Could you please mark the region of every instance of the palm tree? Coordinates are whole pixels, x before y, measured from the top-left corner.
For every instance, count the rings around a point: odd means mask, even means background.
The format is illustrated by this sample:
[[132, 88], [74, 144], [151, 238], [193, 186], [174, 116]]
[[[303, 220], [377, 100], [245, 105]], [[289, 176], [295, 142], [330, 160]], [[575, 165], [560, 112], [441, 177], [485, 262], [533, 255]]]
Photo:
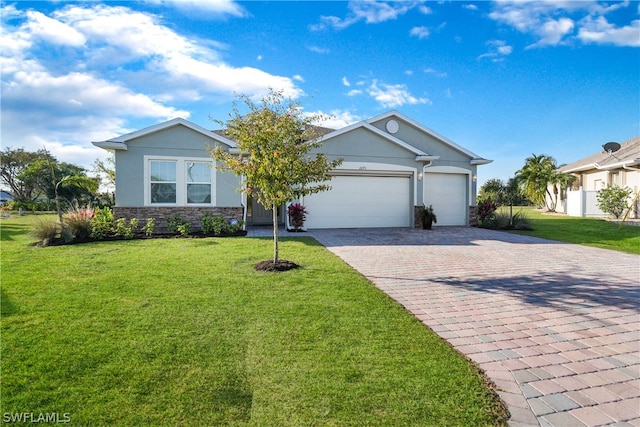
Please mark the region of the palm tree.
[[[555, 211], [556, 204], [549, 190], [549, 184], [557, 184], [557, 183], [556, 160], [552, 157], [544, 154], [538, 155], [533, 154], [525, 160], [525, 164], [516, 174], [519, 183], [524, 194], [526, 194], [533, 203], [540, 207], [546, 206], [548, 210]], [[551, 206], [548, 206], [547, 201], [551, 201]]]

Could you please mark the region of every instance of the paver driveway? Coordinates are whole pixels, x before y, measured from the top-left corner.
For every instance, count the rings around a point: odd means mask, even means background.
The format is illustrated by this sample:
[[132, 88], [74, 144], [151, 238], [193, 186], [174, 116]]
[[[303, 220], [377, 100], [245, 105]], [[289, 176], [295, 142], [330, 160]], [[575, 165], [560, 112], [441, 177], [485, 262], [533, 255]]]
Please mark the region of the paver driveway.
[[430, 231], [403, 229], [313, 230], [309, 234], [360, 272], [460, 351], [479, 364], [497, 386], [511, 413], [510, 425], [574, 426], [625, 425], [640, 426], [640, 257], [616, 252], [474, 228], [440, 227]]

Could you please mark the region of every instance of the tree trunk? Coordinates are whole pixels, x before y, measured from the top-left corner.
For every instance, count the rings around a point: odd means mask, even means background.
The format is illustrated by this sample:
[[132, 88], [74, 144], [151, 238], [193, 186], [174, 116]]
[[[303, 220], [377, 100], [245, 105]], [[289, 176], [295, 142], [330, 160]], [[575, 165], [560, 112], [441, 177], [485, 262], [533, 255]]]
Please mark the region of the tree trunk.
[[273, 218], [273, 227], [274, 249], [274, 258], [273, 260], [274, 264], [278, 262], [279, 249], [278, 246], [278, 223], [277, 206], [274, 202], [272, 206]]
[[59, 222], [61, 226], [63, 225], [63, 221], [58, 192], [58, 189], [59, 183], [56, 183], [54, 187], [55, 198], [57, 214], [58, 214]]

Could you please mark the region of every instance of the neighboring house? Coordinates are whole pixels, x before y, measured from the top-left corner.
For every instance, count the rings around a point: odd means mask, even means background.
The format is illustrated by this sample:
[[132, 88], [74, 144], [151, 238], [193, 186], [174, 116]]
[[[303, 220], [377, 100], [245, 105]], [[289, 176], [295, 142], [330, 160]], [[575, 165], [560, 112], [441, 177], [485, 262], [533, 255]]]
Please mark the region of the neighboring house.
[[12, 195], [8, 192], [3, 190], [0, 190], [0, 204], [2, 204], [10, 201], [14, 199], [13, 198]]
[[[309, 212], [305, 226], [309, 228], [411, 227], [417, 226], [416, 213], [420, 206], [433, 205], [438, 220], [437, 225], [469, 225], [475, 223], [477, 166], [492, 162], [475, 154], [396, 111], [392, 111], [323, 135], [320, 151], [332, 159], [343, 158], [343, 164], [332, 172], [331, 191], [307, 196], [301, 201]], [[183, 119], [174, 119], [129, 134], [92, 144], [115, 153], [116, 181], [116, 202], [113, 214], [118, 217], [156, 218], [161, 231], [166, 217], [177, 214], [192, 222], [194, 228], [199, 228], [202, 215], [207, 212], [244, 220], [250, 225], [267, 224], [272, 221], [271, 214], [253, 200], [239, 193], [240, 179], [231, 173], [217, 170], [207, 150], [208, 146], [220, 145], [231, 152], [238, 151], [236, 143], [224, 137], [224, 132], [209, 131]], [[283, 207], [279, 216], [285, 222]]]
[[[609, 186], [629, 187], [632, 191], [632, 198], [640, 189], [640, 135], [620, 144], [620, 149], [614, 152], [602, 151], [559, 168], [558, 171], [574, 175], [576, 179], [571, 189], [567, 191], [566, 197], [557, 209], [572, 216], [591, 217], [603, 217], [607, 216], [597, 206], [597, 191]], [[632, 211], [632, 218], [638, 218], [638, 206], [636, 205]]]

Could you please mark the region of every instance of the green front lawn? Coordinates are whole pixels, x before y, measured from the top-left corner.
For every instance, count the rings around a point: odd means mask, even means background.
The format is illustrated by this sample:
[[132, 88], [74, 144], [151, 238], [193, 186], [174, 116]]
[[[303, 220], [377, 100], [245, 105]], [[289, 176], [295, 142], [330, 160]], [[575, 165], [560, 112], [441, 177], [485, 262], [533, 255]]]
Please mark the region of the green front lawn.
[[[573, 217], [561, 214], [555, 214], [545, 213], [532, 207], [514, 207], [512, 212], [523, 212], [533, 227], [534, 231], [512, 231], [514, 233], [533, 236], [547, 239], [608, 249], [634, 254], [640, 254], [640, 226], [626, 223], [622, 226], [618, 223], [596, 218], [587, 218]], [[508, 213], [509, 207], [501, 207], [499, 211]]]
[[504, 424], [505, 410], [473, 365], [355, 271], [310, 238], [282, 239], [281, 256], [300, 264], [303, 268], [283, 273], [258, 273], [251, 266], [271, 256], [271, 239], [241, 238], [167, 239], [108, 242], [41, 248], [30, 245], [33, 239], [26, 235], [31, 217], [0, 220], [2, 236], [1, 413], [69, 414], [72, 425], [161, 425], [312, 426], [412, 425], [481, 426]]

